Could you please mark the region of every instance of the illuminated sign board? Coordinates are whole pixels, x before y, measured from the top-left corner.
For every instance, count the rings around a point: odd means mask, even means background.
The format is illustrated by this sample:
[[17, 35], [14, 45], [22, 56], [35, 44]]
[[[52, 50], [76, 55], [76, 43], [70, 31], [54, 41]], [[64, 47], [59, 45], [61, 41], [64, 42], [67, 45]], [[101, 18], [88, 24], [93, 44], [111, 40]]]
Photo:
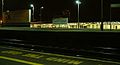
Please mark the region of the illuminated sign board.
[[67, 24], [68, 22], [68, 18], [55, 18], [51, 21], [55, 24]]
[[111, 7], [120, 7], [120, 4], [111, 4]]

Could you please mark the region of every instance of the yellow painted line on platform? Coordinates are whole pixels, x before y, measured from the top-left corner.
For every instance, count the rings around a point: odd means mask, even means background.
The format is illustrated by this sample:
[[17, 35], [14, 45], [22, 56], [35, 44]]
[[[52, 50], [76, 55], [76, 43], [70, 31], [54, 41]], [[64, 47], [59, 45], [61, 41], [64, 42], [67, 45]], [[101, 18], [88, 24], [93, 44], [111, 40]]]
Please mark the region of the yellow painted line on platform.
[[27, 52], [34, 53], [38, 53], [46, 55], [55, 56], [60, 57], [71, 58], [81, 60], [86, 60], [95, 61], [108, 63], [119, 64], [120, 65], [120, 62], [110, 61], [104, 60], [94, 59], [81, 57], [68, 56], [64, 55], [57, 54], [49, 53], [40, 52], [34, 51], [35, 52], [31, 51], [22, 49], [12, 48], [11, 48], [0, 46], [0, 48], [10, 49], [15, 50]]
[[12, 58], [7, 57], [3, 56], [0, 56], [0, 59], [4, 59], [17, 62], [28, 64], [33, 65], [44, 65], [42, 64], [36, 63], [23, 60]]

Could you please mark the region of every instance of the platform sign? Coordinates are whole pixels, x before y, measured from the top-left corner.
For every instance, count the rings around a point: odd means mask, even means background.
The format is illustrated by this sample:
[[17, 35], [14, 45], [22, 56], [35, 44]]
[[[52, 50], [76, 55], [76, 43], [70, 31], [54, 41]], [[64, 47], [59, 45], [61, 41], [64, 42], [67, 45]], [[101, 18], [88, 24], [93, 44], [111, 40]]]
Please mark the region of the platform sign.
[[53, 24], [67, 24], [68, 22], [68, 18], [55, 18], [52, 20]]
[[111, 7], [114, 8], [119, 8], [120, 6], [120, 4], [111, 4]]

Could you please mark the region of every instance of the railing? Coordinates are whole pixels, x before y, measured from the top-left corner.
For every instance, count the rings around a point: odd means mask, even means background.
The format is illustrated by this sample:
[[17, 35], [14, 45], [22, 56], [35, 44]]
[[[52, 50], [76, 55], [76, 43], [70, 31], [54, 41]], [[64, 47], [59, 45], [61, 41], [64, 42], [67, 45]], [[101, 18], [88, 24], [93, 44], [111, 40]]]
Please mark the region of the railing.
[[[79, 25], [78, 27], [78, 23], [74, 23], [60, 24], [55, 24], [49, 23], [45, 24], [41, 23], [31, 23], [30, 26], [32, 28], [54, 28], [52, 29], [56, 28], [60, 28], [63, 29], [61, 28], [66, 29], [64, 28], [69, 29], [79, 29], [77, 28], [84, 29], [100, 29], [101, 23], [102, 22], [83, 22], [79, 23]], [[104, 22], [103, 25], [104, 30], [105, 29], [109, 29], [118, 30], [120, 29], [120, 22]]]

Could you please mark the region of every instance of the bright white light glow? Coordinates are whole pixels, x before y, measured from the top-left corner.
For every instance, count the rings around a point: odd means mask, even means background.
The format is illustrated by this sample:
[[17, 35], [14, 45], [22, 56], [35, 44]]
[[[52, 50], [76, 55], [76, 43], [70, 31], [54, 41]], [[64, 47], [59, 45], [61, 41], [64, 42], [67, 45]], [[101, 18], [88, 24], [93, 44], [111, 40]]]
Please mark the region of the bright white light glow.
[[81, 4], [82, 3], [78, 0], [76, 2], [77, 4]]
[[45, 8], [43, 7], [42, 5], [41, 9]]
[[29, 6], [34, 7], [34, 5], [32, 4]]

